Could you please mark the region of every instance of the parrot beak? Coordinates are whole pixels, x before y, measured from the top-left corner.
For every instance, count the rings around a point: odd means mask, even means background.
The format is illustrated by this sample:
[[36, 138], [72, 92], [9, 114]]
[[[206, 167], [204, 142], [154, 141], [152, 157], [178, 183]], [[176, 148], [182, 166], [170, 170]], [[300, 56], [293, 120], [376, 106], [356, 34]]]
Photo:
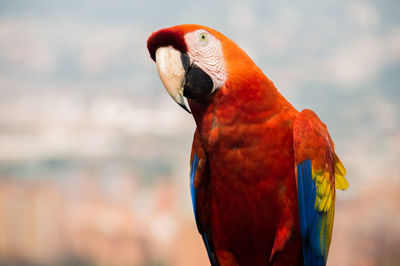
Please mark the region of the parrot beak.
[[188, 112], [191, 113], [185, 104], [183, 96], [185, 80], [186, 70], [189, 64], [188, 57], [172, 47], [171, 45], [167, 47], [161, 47], [156, 50], [156, 62], [157, 68], [161, 81], [168, 92], [173, 99], [184, 109]]

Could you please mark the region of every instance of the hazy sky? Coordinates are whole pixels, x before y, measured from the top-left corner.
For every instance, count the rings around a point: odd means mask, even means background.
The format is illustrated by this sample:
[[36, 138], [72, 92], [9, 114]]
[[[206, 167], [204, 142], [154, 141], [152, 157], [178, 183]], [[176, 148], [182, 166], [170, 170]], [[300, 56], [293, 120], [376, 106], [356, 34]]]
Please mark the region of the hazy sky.
[[[398, 174], [400, 109], [398, 104], [400, 100], [400, 1], [394, 1], [263, 1], [172, 1], [0, 1], [0, 114], [3, 122], [13, 114], [14, 118], [0, 129], [0, 142], [11, 147], [0, 152], [15, 150], [15, 144], [11, 145], [9, 127], [28, 128], [32, 120], [45, 119], [45, 138], [57, 136], [66, 129], [54, 130], [55, 125], [78, 121], [126, 129], [135, 139], [147, 134], [180, 134], [194, 131], [194, 125], [191, 119], [175, 105], [162, 87], [153, 64], [146, 49], [146, 41], [151, 32], [167, 26], [185, 23], [199, 23], [215, 28], [234, 40], [247, 52], [297, 109], [312, 108], [326, 122], [335, 141], [337, 150], [341, 154], [355, 180], [377, 177], [377, 173], [393, 169]], [[50, 147], [61, 145], [58, 149], [62, 151], [67, 142], [64, 138], [58, 138]], [[17, 143], [22, 140], [12, 134], [13, 140]], [[20, 129], [19, 133], [26, 134], [29, 130]], [[98, 143], [108, 143], [101, 138]]]

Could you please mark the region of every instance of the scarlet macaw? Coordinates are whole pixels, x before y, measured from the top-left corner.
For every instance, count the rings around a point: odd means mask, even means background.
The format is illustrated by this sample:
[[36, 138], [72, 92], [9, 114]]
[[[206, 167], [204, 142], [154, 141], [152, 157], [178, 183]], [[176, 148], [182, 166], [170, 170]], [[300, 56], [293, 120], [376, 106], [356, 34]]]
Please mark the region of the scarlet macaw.
[[331, 240], [335, 200], [335, 189], [346, 189], [348, 184], [345, 178], [345, 168], [335, 153], [334, 146], [326, 127], [313, 111], [307, 109], [299, 112], [280, 94], [272, 83], [241, 48], [225, 36], [213, 29], [198, 25], [179, 25], [154, 32], [146, 42], [151, 57], [156, 63], [161, 81], [174, 100], [190, 113], [182, 97], [186, 97], [197, 126], [194, 136], [191, 157], [190, 183], [193, 207], [198, 230], [202, 237], [212, 265], [325, 265]]

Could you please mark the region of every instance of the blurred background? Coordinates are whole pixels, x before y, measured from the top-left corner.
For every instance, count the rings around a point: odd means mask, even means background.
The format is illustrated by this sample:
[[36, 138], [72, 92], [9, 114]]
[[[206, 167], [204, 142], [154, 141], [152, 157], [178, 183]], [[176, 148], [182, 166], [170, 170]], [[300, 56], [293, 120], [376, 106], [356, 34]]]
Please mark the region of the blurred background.
[[186, 23], [204, 24], [220, 31], [238, 43], [255, 61], [289, 101], [300, 110], [307, 107], [313, 109], [328, 126], [336, 145], [336, 149], [348, 171], [349, 191], [337, 193], [336, 218], [328, 265], [400, 265], [400, 2], [347, 0], [329, 1], [247, 1], [205, 0], [192, 3], [185, 1], [94, 1], [90, 0], [58, 1], [47, 0], [27, 1], [0, 1], [0, 265], [208, 265], [205, 251], [192, 214], [188, 180], [190, 148], [195, 125], [192, 118], [172, 101], [162, 86], [146, 48], [147, 37], [154, 31], [169, 26]]

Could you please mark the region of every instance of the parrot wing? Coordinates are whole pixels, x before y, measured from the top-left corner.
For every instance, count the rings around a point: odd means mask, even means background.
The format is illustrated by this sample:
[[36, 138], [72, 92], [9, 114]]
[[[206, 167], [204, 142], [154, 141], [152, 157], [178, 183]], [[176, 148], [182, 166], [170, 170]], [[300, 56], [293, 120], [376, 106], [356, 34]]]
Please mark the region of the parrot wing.
[[329, 249], [332, 233], [334, 213], [335, 197], [335, 188], [344, 190], [348, 188], [348, 183], [345, 178], [346, 170], [334, 151], [334, 144], [330, 137], [326, 126], [313, 111], [304, 109], [295, 120], [293, 130], [294, 150], [297, 180], [298, 199], [300, 231], [301, 231], [304, 265], [325, 265]]
[[209, 170], [207, 160], [207, 156], [200, 141], [200, 137], [198, 131], [196, 130], [194, 137], [191, 156], [190, 179], [190, 187], [193, 209], [198, 230], [202, 237], [212, 266], [218, 266], [211, 236], [210, 227], [210, 213], [211, 197], [209, 191]]

